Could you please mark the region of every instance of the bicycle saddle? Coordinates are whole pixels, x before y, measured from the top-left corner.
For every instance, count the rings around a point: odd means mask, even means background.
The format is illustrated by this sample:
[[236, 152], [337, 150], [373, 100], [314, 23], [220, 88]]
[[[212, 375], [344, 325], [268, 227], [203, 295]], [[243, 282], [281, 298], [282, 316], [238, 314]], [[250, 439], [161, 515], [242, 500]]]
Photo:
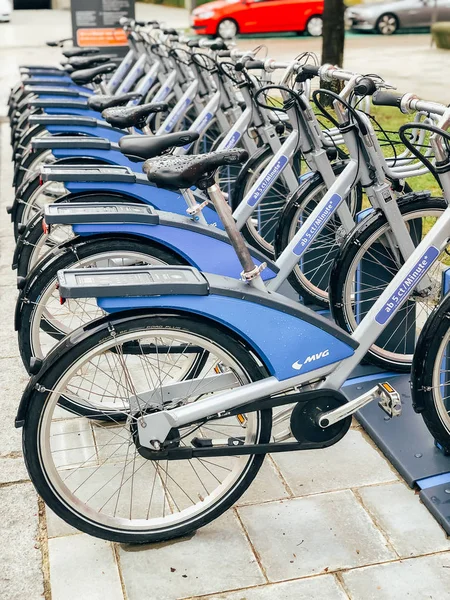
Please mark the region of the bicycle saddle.
[[82, 69], [86, 69], [111, 61], [111, 55], [101, 54], [90, 56], [80, 56], [71, 58], [66, 64], [76, 70]]
[[191, 143], [198, 139], [200, 135], [196, 132], [187, 131], [183, 132], [177, 132], [153, 137], [141, 135], [126, 135], [119, 140], [119, 145], [121, 152], [131, 160], [140, 161], [149, 159], [158, 156], [170, 148], [183, 146]]
[[86, 48], [78, 47], [70, 48], [62, 51], [62, 53], [66, 58], [71, 58], [77, 56], [85, 56], [94, 54], [98, 54], [101, 49], [93, 47]]
[[106, 109], [109, 108], [125, 105], [128, 101], [142, 98], [142, 94], [136, 93], [128, 93], [117, 96], [115, 95], [104, 95], [100, 94], [89, 97], [87, 104], [90, 108], [96, 111], [101, 112]]
[[135, 127], [133, 126], [143, 127], [146, 123], [147, 117], [151, 114], [167, 110], [168, 106], [166, 103], [151, 103], [133, 107], [109, 108], [102, 112], [103, 118], [110, 124], [116, 127], [122, 128]]
[[78, 84], [85, 84], [91, 82], [101, 75], [115, 71], [117, 69], [117, 65], [114, 63], [108, 63], [89, 69], [78, 70], [73, 72], [70, 76], [73, 81]]
[[232, 164], [239, 164], [245, 162], [248, 158], [248, 151], [236, 148], [235, 149], [219, 151], [200, 155], [188, 156], [164, 156], [151, 159], [146, 161], [143, 166], [143, 170], [146, 174], [149, 181], [155, 183], [157, 187], [162, 187], [175, 190], [180, 189], [185, 189], [195, 186], [204, 189], [210, 186], [213, 182], [213, 176], [216, 170], [221, 166]]

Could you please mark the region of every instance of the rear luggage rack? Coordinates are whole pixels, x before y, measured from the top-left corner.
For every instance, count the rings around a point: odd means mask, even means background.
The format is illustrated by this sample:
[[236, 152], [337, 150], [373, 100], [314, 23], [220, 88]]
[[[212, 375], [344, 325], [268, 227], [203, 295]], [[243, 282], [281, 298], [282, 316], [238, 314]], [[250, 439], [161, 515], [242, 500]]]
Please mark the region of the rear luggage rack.
[[60, 295], [62, 299], [94, 297], [96, 298], [113, 297], [169, 295], [209, 295], [209, 284], [197, 268], [186, 266], [163, 266], [149, 267], [130, 267], [87, 269], [76, 269], [60, 270], [57, 275]]
[[96, 182], [113, 182], [136, 183], [136, 176], [129, 167], [119, 166], [105, 166], [101, 165], [97, 166], [93, 165], [84, 166], [74, 165], [42, 165], [40, 173], [42, 182], [54, 181], [63, 182], [75, 182], [79, 181]]
[[44, 213], [44, 220], [47, 225], [64, 224], [109, 223], [128, 223], [151, 224], [155, 225], [159, 223], [159, 216], [150, 206], [139, 204], [99, 203], [53, 203], [45, 206]]

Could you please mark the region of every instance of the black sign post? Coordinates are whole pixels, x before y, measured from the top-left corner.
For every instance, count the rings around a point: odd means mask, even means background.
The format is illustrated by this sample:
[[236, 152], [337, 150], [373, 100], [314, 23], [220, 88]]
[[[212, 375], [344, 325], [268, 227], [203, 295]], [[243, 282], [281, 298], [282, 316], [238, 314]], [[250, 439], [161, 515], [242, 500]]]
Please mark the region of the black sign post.
[[135, 0], [71, 0], [72, 26], [74, 45], [82, 47], [90, 46], [101, 47], [104, 52], [110, 51], [116, 54], [125, 55], [128, 50], [127, 41], [124, 31], [119, 25], [120, 17], [135, 18]]

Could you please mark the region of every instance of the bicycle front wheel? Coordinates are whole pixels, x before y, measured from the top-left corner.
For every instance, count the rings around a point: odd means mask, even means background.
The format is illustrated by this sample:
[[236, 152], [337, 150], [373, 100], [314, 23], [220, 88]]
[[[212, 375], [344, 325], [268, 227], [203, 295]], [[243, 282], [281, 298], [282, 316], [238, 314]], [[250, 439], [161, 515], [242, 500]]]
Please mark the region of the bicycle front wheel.
[[[285, 206], [290, 191], [282, 175], [271, 184], [270, 188], [261, 202], [242, 228], [242, 233], [247, 242], [270, 257], [274, 255], [274, 241], [279, 219]], [[233, 194], [231, 198], [233, 211], [240, 204], [274, 156], [271, 149], [268, 145], [263, 152], [250, 159], [236, 181]]]
[[[256, 475], [263, 461], [263, 455], [226, 456], [203, 458], [150, 459], [141, 449], [136, 431], [137, 418], [155, 409], [151, 398], [161, 397], [161, 386], [189, 380], [182, 398], [176, 399], [183, 404], [189, 404], [261, 378], [262, 370], [251, 353], [230, 334], [193, 317], [145, 315], [111, 320], [84, 336], [79, 329], [78, 343], [58, 347], [58, 357], [39, 380], [39, 391], [33, 386], [23, 433], [24, 456], [30, 476], [39, 494], [57, 515], [79, 530], [101, 538], [124, 543], [153, 543], [188, 534], [218, 517], [242, 495]], [[271, 430], [271, 409], [232, 417], [213, 418], [204, 423], [172, 430], [171, 447], [194, 447], [223, 444], [223, 439], [230, 440], [229, 445], [268, 443]], [[60, 405], [61, 395], [82, 396], [85, 403], [93, 401], [97, 407], [102, 398], [116, 399], [122, 407], [129, 402], [128, 420], [116, 421], [113, 415], [104, 423], [63, 410]], [[192, 354], [208, 357], [194, 373], [190, 368]], [[139, 398], [139, 408], [131, 402], [132, 397]], [[219, 381], [211, 388], [211, 380], [215, 378]]]
[[422, 331], [418, 341], [412, 367], [411, 378], [411, 388], [414, 407], [422, 416], [427, 427], [434, 438], [448, 455], [450, 451], [450, 325], [450, 296], [447, 295], [430, 317]]
[[[296, 291], [307, 303], [327, 307], [329, 303], [328, 291], [331, 267], [347, 232], [343, 227], [337, 213], [328, 222], [320, 233], [311, 244], [289, 276], [288, 281]], [[293, 239], [299, 229], [306, 221], [328, 190], [319, 172], [311, 174], [309, 178], [289, 200], [280, 218], [276, 236], [275, 249], [277, 259]], [[362, 192], [359, 184], [353, 187], [346, 200], [351, 212], [354, 216], [361, 209], [362, 201]], [[345, 163], [340, 162], [333, 165], [334, 174], [338, 176], [345, 167]]]
[[[403, 263], [396, 251], [396, 237], [383, 214], [379, 213], [371, 217], [353, 232], [342, 246], [333, 266], [330, 279], [330, 302], [333, 316], [338, 324], [350, 333], [354, 332], [359, 324], [399, 270]], [[442, 272], [450, 265], [449, 254], [444, 250], [428, 273], [430, 285], [426, 293], [413, 293], [397, 312], [388, 326], [371, 347], [366, 357], [369, 361], [383, 368], [406, 372], [410, 370], [417, 339], [428, 317], [441, 299]], [[399, 203], [399, 208], [414, 243], [416, 247], [446, 209], [446, 202], [440, 198], [425, 197], [419, 194], [410, 194]]]

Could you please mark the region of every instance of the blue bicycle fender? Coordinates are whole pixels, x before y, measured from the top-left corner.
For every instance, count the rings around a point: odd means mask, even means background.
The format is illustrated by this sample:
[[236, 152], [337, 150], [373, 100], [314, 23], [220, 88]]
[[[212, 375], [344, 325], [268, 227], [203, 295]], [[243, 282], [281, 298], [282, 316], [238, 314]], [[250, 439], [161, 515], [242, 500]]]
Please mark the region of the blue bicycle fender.
[[[180, 193], [153, 186], [136, 183], [106, 182], [65, 182], [65, 188], [70, 192], [74, 194], [87, 191], [114, 192], [139, 199], [158, 210], [181, 215], [186, 216], [187, 205]], [[205, 207], [202, 211], [208, 223], [217, 225], [217, 229], [223, 230], [223, 226], [216, 212], [209, 207]], [[59, 158], [70, 156], [87, 156], [86, 151], [75, 154], [65, 155], [66, 150], [59, 150], [53, 152], [56, 157], [57, 153]], [[89, 150], [89, 156], [97, 157], [106, 160], [106, 155], [113, 151], [105, 152]], [[139, 163], [130, 163], [134, 172], [139, 168]], [[93, 233], [89, 232], [86, 235]]]
[[[227, 240], [224, 241], [213, 236], [209, 236], [199, 231], [172, 226], [165, 224], [152, 225], [126, 224], [81, 224], [73, 225], [73, 230], [76, 235], [84, 236], [111, 233], [122, 233], [131, 234], [150, 239], [172, 250], [180, 255], [192, 266], [196, 267], [201, 271], [227, 276], [238, 280], [242, 271], [242, 267], [233, 248]], [[261, 272], [264, 280], [272, 279], [277, 274], [268, 267]], [[253, 256], [254, 263], [260, 266], [261, 260]]]
[[101, 137], [106, 138], [112, 142], [118, 142], [127, 132], [121, 132], [106, 126], [104, 127], [98, 125], [90, 127], [88, 126], [80, 126], [59, 124], [57, 125], [49, 125], [45, 126], [47, 131], [52, 134], [71, 134], [75, 133], [93, 137]]
[[[110, 164], [130, 167], [132, 170], [136, 170], [137, 164], [132, 162], [118, 150], [102, 150], [90, 149], [88, 150], [80, 148], [69, 148], [65, 149], [52, 149], [52, 154], [58, 159], [77, 157], [84, 157], [88, 156], [89, 158], [98, 159], [102, 162], [106, 162]], [[106, 188], [104, 184], [102, 188]]]
[[[94, 91], [84, 87], [75, 85], [72, 81], [72, 84], [67, 83], [67, 85], [62, 86], [58, 86], [58, 89], [62, 90], [66, 89], [72, 91], [77, 91], [85, 95], [94, 95]], [[51, 82], [44, 82], [43, 87], [48, 86], [49, 88], [53, 87]], [[41, 94], [39, 94], [39, 98], [43, 94], [46, 98], [48, 93], [44, 92]], [[59, 77], [57, 81], [62, 81]], [[26, 82], [23, 83], [26, 85]], [[57, 96], [60, 97], [62, 96]]]
[[102, 298], [97, 299], [98, 306], [108, 313], [144, 308], [161, 310], [172, 309], [200, 315], [219, 323], [243, 338], [264, 362], [271, 374], [281, 381], [337, 362], [352, 355], [355, 351], [344, 342], [335, 338], [332, 334], [313, 324], [285, 312], [266, 306], [237, 298], [213, 294], [205, 296], [173, 295], [169, 296]]
[[[71, 87], [75, 85], [72, 79], [68, 76], [63, 74], [59, 75], [36, 75], [30, 74], [30, 78], [31, 78], [35, 81], [42, 81], [44, 84], [52, 81], [56, 81], [60, 82], [63, 81], [67, 83]], [[23, 83], [25, 86], [27, 80], [24, 80]]]
[[81, 103], [84, 103], [85, 106], [87, 106], [87, 100], [89, 99], [83, 96], [61, 95], [55, 95], [50, 92], [42, 92], [36, 95], [38, 99], [49, 100], [55, 100], [57, 99], [62, 101], [66, 100], [71, 101], [69, 100], [74, 100]]
[[79, 107], [75, 108], [63, 107], [46, 107], [44, 111], [45, 114], [53, 114], [74, 115], [89, 116], [98, 119], [99, 117], [99, 112], [91, 110], [87, 108]]

